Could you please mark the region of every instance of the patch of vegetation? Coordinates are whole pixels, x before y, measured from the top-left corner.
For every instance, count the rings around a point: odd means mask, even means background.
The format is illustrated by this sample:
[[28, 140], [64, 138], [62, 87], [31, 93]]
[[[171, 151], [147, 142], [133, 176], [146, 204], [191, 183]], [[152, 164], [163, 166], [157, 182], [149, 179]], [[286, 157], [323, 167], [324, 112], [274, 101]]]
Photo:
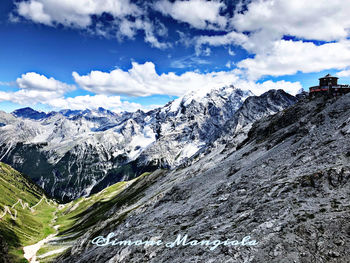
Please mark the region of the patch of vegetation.
[[[99, 192], [88, 197], [82, 197], [64, 205], [59, 205], [51, 200], [43, 199], [45, 195], [43, 190], [32, 182], [29, 178], [13, 169], [6, 164], [0, 163], [0, 217], [7, 208], [12, 212], [7, 214], [0, 220], [0, 238], [6, 241], [9, 248], [8, 254], [9, 254], [12, 262], [27, 262], [24, 258], [23, 251], [23, 247], [34, 244], [50, 235], [56, 232], [53, 225], [59, 225], [57, 238], [62, 240], [60, 241], [46, 244], [38, 251], [37, 256], [38, 256], [69, 246], [65, 242], [74, 240], [80, 236], [87, 229], [102, 220], [108, 219], [108, 212], [114, 208], [130, 206], [143, 197], [145, 191], [153, 182], [157, 177], [163, 174], [162, 170], [157, 172], [151, 176], [151, 172], [146, 172], [131, 181], [125, 182], [120, 182], [112, 185]], [[135, 207], [135, 205], [126, 210], [115, 220], [115, 224], [120, 224]], [[65, 252], [58, 251], [59, 253], [40, 259], [40, 262], [54, 262], [55, 258]], [[26, 204], [23, 208], [22, 204]], [[12, 207], [14, 203], [16, 206]]]
[[[58, 215], [58, 222], [61, 226], [59, 230], [59, 236], [68, 236], [72, 234], [82, 234], [87, 229], [100, 221], [108, 218], [107, 211], [110, 211], [114, 207], [130, 206], [142, 197], [145, 191], [153, 182], [147, 179], [151, 173], [147, 172], [129, 182], [120, 182], [107, 188], [99, 193], [93, 195], [87, 198], [81, 198], [66, 205], [65, 208], [60, 211]], [[119, 216], [117, 221], [121, 223], [132, 209]], [[159, 175], [163, 174], [160, 171]]]
[[[52, 260], [65, 252], [68, 247], [60, 244], [61, 243], [55, 243], [53, 244], [47, 244], [42, 247], [37, 253], [37, 258], [39, 259], [40, 263], [51, 262], [56, 262]], [[49, 252], [54, 252], [54, 254], [49, 254], [51, 253]], [[49, 253], [46, 257], [45, 254], [47, 253]], [[63, 252], [62, 250], [63, 248]]]
[[13, 169], [4, 163], [0, 163], [0, 234], [7, 244], [9, 248], [9, 252], [12, 262], [26, 262], [23, 258], [23, 252], [22, 247], [33, 244], [43, 239], [50, 234], [55, 233], [51, 223], [54, 217], [54, 213], [56, 210], [57, 204], [51, 201], [46, 201], [46, 199], [41, 199], [45, 196], [43, 190], [34, 184], [29, 178]]
[[75, 200], [65, 205], [63, 209], [59, 211], [57, 215], [58, 215], [57, 224], [60, 225], [59, 232], [64, 233], [70, 229], [78, 222], [80, 218], [86, 211], [90, 210], [93, 205], [97, 203], [103, 203], [107, 202], [113, 198], [117, 195], [124, 189], [127, 184], [126, 182], [119, 182], [107, 188], [100, 192], [89, 197], [82, 197]]

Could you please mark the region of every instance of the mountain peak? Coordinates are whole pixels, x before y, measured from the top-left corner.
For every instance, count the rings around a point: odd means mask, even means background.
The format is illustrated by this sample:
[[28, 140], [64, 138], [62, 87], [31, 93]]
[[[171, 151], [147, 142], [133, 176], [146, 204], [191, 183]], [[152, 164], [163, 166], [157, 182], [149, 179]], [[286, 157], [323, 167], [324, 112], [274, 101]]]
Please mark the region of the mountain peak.
[[33, 109], [29, 107], [25, 107], [25, 108], [18, 109], [12, 112], [12, 116], [13, 115], [16, 117], [26, 118], [29, 119], [38, 120], [46, 117], [48, 115], [44, 112], [40, 112]]
[[252, 91], [239, 89], [232, 85], [225, 86], [208, 88], [199, 89], [201, 90], [190, 91], [181, 97], [167, 104], [164, 108], [170, 108], [170, 112], [178, 112], [181, 106], [186, 107], [194, 101], [200, 103], [207, 104], [209, 100], [213, 100], [228, 99], [231, 101], [242, 99], [243, 101], [248, 97], [253, 95]]

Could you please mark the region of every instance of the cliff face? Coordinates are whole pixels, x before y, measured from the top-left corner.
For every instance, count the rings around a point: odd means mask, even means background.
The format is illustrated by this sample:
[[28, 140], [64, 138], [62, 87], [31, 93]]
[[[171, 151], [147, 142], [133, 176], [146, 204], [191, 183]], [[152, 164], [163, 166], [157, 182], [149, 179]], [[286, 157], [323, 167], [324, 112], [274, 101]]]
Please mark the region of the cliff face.
[[[300, 101], [295, 105], [272, 116], [266, 117], [256, 122], [250, 130], [245, 140], [237, 145], [219, 143], [205, 156], [187, 167], [170, 171], [157, 171], [140, 179], [122, 192], [119, 201], [102, 214], [98, 223], [91, 225], [87, 224], [87, 219], [80, 221], [80, 237], [66, 254], [57, 259], [57, 262], [277, 262], [350, 262], [348, 255], [350, 248], [350, 209], [349, 205], [350, 187], [350, 95], [328, 100], [319, 99]], [[105, 237], [111, 232], [115, 233], [115, 240], [153, 240], [174, 241], [178, 234], [188, 235], [189, 239], [204, 240], [241, 239], [248, 235], [259, 243], [255, 246], [226, 247], [222, 245], [213, 250], [203, 246], [178, 246], [171, 248], [163, 246], [96, 246], [90, 242], [99, 235]], [[127, 199], [129, 193], [133, 193], [134, 198]]]

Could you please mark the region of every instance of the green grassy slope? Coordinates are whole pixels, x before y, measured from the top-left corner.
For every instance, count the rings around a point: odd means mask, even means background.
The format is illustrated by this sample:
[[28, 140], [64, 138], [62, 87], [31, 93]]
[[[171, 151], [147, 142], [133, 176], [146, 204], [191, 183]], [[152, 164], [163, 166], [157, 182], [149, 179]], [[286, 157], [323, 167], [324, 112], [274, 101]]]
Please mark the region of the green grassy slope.
[[51, 224], [57, 207], [56, 203], [42, 199], [44, 195], [44, 191], [34, 184], [26, 177], [9, 166], [0, 162], [0, 238], [7, 243], [9, 256], [12, 262], [27, 262], [23, 257], [23, 251], [21, 247], [34, 244], [48, 235], [55, 232]]
[[[127, 203], [138, 196], [137, 191], [130, 191], [136, 183], [144, 177], [151, 173], [147, 172], [135, 179], [125, 182], [120, 182], [110, 186], [98, 193], [86, 198], [84, 197], [77, 199], [68, 204], [58, 212], [58, 218], [57, 222], [60, 226], [59, 235], [68, 235], [74, 233], [82, 232], [100, 220], [105, 216], [105, 212], [118, 203], [121, 206]], [[128, 192], [122, 191], [128, 188]]]
[[[56, 224], [60, 225], [55, 242], [49, 243], [43, 246], [38, 252], [39, 257], [53, 251], [58, 251], [63, 248], [69, 248], [71, 244], [71, 241], [75, 240], [83, 234], [92, 226], [101, 220], [106, 219], [106, 212], [110, 210], [114, 205], [122, 206], [133, 201], [141, 196], [142, 194], [141, 188], [137, 186], [142, 179], [147, 177], [150, 173], [144, 173], [139, 177], [130, 181], [124, 182], [120, 182], [108, 187], [96, 194], [94, 194], [89, 197], [81, 197], [69, 203], [59, 207], [57, 214], [58, 218]], [[54, 258], [62, 253], [59, 253], [54, 256], [42, 259], [40, 262], [54, 262]]]
[[56, 223], [60, 225], [59, 232], [62, 234], [69, 233], [73, 229], [74, 229], [76, 225], [80, 220], [84, 214], [90, 213], [96, 216], [95, 211], [90, 208], [99, 203], [107, 203], [113, 198], [121, 192], [127, 184], [127, 182], [119, 182], [107, 188], [100, 192], [89, 197], [82, 197], [75, 200], [71, 202], [64, 206], [65, 207], [58, 212], [58, 219]]
[[[23, 247], [34, 244], [56, 231], [52, 226], [59, 225], [57, 235], [53, 241], [43, 245], [37, 253], [38, 259], [41, 263], [54, 262], [56, 257], [61, 254], [70, 247], [71, 242], [83, 234], [88, 229], [99, 221], [106, 217], [106, 212], [116, 205], [121, 206], [131, 203], [142, 196], [142, 189], [148, 186], [143, 179], [147, 177], [150, 173], [145, 173], [139, 177], [130, 181], [117, 183], [89, 197], [82, 197], [64, 205], [59, 205], [51, 200], [43, 199], [44, 193], [42, 189], [34, 184], [27, 177], [13, 169], [9, 166], [0, 162], [0, 241], [6, 241], [9, 250], [10, 262], [27, 262], [23, 257]], [[1, 242], [0, 243], [0, 254], [4, 253], [1, 249]]]

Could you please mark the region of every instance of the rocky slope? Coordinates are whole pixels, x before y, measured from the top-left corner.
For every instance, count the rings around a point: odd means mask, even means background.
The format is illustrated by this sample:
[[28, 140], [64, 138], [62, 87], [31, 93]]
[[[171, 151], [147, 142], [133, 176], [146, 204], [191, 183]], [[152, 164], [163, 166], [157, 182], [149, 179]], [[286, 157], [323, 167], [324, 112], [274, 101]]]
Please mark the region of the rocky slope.
[[[209, 153], [189, 166], [169, 171], [159, 170], [141, 178], [125, 189], [116, 198], [107, 211], [100, 211], [99, 219], [92, 224], [89, 218], [82, 219], [78, 226], [74, 226], [68, 231], [79, 233], [80, 237], [66, 254], [58, 258], [56, 262], [242, 262], [303, 262], [350, 262], [348, 255], [350, 247], [350, 208], [349, 204], [350, 188], [350, 151], [350, 94], [342, 97], [328, 100], [321, 98], [312, 101], [304, 100], [289, 108], [278, 113], [255, 122], [244, 141], [237, 145], [219, 144]], [[98, 246], [91, 243], [97, 236], [105, 237], [112, 232], [116, 234], [111, 240], [149, 240], [171, 242], [175, 240], [178, 234], [184, 235], [188, 234], [190, 240], [239, 240], [248, 235], [259, 243], [251, 246], [229, 246], [221, 245], [212, 250], [207, 246], [177, 246], [173, 247], [136, 245], [126, 246], [115, 245]], [[106, 240], [100, 239], [100, 245], [104, 244]]]
[[146, 113], [141, 111], [117, 114], [101, 108], [94, 110], [76, 111], [68, 110], [46, 113], [38, 112], [28, 108], [17, 110], [10, 114], [0, 112], [0, 160], [12, 166], [16, 169], [28, 175], [49, 194], [64, 201], [68, 201], [83, 195], [95, 193], [116, 182], [134, 178], [145, 172], [153, 171], [159, 167], [172, 168], [183, 164], [188, 165], [194, 157], [203, 153], [219, 138], [223, 136], [224, 127], [229, 123], [228, 130], [241, 133], [245, 136], [251, 123], [262, 116], [274, 113], [294, 103], [296, 99], [282, 91], [272, 92], [267, 95], [250, 98], [245, 105], [245, 100], [252, 95], [249, 91], [243, 91], [230, 86], [197, 93], [190, 93], [174, 101], [163, 107]]

